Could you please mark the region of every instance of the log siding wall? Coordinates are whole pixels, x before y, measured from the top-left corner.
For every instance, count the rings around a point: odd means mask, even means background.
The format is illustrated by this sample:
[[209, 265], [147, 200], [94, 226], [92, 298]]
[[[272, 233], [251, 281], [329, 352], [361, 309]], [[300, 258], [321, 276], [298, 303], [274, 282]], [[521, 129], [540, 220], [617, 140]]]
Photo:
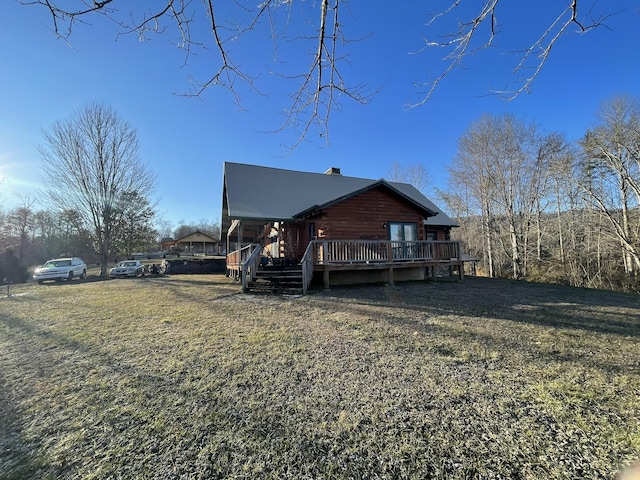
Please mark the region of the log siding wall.
[[[383, 187], [377, 187], [344, 200], [323, 210], [318, 214], [306, 220], [297, 222], [285, 222], [280, 229], [278, 250], [281, 257], [301, 259], [310, 241], [315, 239], [338, 240], [389, 240], [389, 222], [397, 222], [416, 223], [418, 240], [427, 240], [423, 224], [424, 216], [413, 204]], [[428, 231], [437, 233], [437, 240], [447, 240], [447, 232], [445, 228], [427, 227]], [[265, 225], [261, 236], [263, 245], [268, 245], [272, 242], [268, 235], [272, 223]], [[324, 237], [318, 237], [318, 230], [324, 231]], [[309, 234], [313, 223], [315, 235]]]
[[379, 187], [367, 191], [331, 206], [309, 221], [315, 223], [316, 230], [320, 229], [324, 231], [325, 239], [330, 240], [360, 239], [365, 240], [389, 240], [388, 222], [405, 222], [417, 224], [418, 240], [424, 240], [425, 235], [422, 223], [424, 217], [421, 212], [408, 202], [383, 187]]

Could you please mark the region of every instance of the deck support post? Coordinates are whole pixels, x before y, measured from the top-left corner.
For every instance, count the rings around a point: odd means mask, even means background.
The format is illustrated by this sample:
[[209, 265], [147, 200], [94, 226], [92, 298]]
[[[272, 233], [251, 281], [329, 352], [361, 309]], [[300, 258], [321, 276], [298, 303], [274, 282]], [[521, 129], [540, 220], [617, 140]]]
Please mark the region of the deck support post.
[[394, 284], [394, 276], [393, 267], [389, 267], [388, 272], [388, 284], [389, 286], [393, 286]]
[[241, 280], [242, 288], [242, 293], [247, 293], [248, 291], [247, 278], [246, 273], [243, 266], [241, 266], [240, 269]]
[[327, 291], [330, 287], [330, 272], [329, 270], [325, 268], [325, 269], [323, 272], [323, 283], [324, 289], [327, 289]]

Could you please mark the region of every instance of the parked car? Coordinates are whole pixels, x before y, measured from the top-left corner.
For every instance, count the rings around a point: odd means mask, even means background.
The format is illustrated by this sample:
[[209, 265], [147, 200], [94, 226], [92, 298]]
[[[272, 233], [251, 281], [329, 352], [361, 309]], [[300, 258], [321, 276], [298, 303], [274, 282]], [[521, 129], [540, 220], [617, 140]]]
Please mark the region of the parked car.
[[86, 279], [87, 265], [81, 258], [73, 257], [71, 258], [60, 258], [48, 260], [44, 265], [35, 269], [33, 277], [40, 285], [46, 280], [53, 280], [57, 281], [66, 280], [71, 280], [75, 277]]
[[183, 251], [183, 249], [179, 247], [174, 245], [164, 252], [164, 255], [175, 255], [179, 257], [181, 252]]
[[137, 260], [128, 260], [119, 262], [114, 268], [110, 269], [109, 274], [110, 278], [123, 277], [131, 277], [144, 276], [146, 269], [144, 264]]

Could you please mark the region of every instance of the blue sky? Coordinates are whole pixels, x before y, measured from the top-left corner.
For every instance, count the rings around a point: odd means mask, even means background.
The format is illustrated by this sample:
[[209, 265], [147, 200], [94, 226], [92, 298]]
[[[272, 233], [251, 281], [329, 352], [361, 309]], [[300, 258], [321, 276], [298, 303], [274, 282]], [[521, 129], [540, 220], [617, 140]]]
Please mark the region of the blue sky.
[[[189, 74], [203, 79], [212, 70], [208, 55], [202, 51], [185, 66], [183, 53], [170, 44], [171, 35], [153, 36], [143, 43], [134, 35], [116, 38], [117, 28], [101, 19], [77, 25], [69, 44], [55, 37], [45, 10], [7, 0], [0, 5], [4, 25], [0, 32], [0, 178], [5, 177], [0, 193], [6, 207], [19, 202], [17, 195], [37, 197], [41, 183], [38, 145], [42, 143], [42, 131], [89, 102], [99, 101], [112, 107], [137, 130], [142, 159], [157, 178], [157, 188], [151, 197], [157, 200], [159, 213], [172, 224], [220, 220], [223, 162], [228, 161], [318, 172], [337, 165], [345, 175], [377, 179], [384, 177], [394, 162], [404, 165], [423, 165], [432, 175], [435, 187], [446, 189], [446, 169], [456, 152], [456, 140], [481, 114], [513, 113], [547, 131], [558, 131], [577, 140], [592, 123], [600, 102], [616, 94], [640, 95], [640, 1], [607, 0], [596, 3], [593, 11], [622, 12], [609, 18], [603, 27], [582, 35], [572, 33], [561, 38], [530, 92], [508, 101], [487, 92], [516, 84], [511, 72], [518, 60], [511, 52], [525, 48], [541, 32], [565, 2], [557, 0], [533, 2], [506, 2], [497, 13], [501, 31], [492, 48], [480, 51], [445, 79], [425, 105], [408, 110], [402, 106], [422, 98], [413, 84], [439, 74], [445, 67], [442, 50], [434, 49], [418, 54], [425, 38], [435, 38], [447, 25], [427, 28], [428, 14], [450, 3], [445, 1], [413, 2], [390, 9], [386, 1], [352, 2], [342, 16], [343, 29], [351, 39], [368, 37], [344, 47], [351, 63], [341, 69], [355, 83], [366, 82], [380, 91], [367, 106], [344, 100], [342, 110], [332, 114], [329, 143], [314, 134], [286, 156], [282, 144], [290, 143], [296, 132], [261, 133], [279, 128], [281, 118], [277, 112], [288, 106], [287, 92], [296, 89], [269, 70], [303, 70], [304, 49], [294, 58], [296, 43], [282, 44], [278, 63], [267, 50], [268, 41], [260, 30], [234, 48], [251, 72], [259, 75], [258, 84], [265, 96], [240, 87], [244, 110], [239, 109], [226, 89], [210, 89], [200, 98], [190, 99], [174, 94], [188, 89]], [[208, 40], [205, 20], [196, 18], [195, 31]], [[310, 14], [314, 2], [296, 3]], [[457, 21], [458, 12], [445, 21]], [[581, 2], [585, 10], [592, 2]]]

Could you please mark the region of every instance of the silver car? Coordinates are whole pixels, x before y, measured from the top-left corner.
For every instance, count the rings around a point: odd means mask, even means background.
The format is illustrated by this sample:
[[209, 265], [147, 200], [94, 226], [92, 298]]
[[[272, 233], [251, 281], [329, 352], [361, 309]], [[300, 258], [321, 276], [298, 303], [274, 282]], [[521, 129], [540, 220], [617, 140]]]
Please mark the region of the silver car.
[[131, 277], [144, 276], [146, 271], [146, 267], [140, 261], [136, 260], [120, 261], [114, 268], [110, 269], [109, 274], [110, 278], [123, 277]]
[[40, 285], [46, 280], [53, 280], [57, 281], [66, 280], [71, 280], [74, 278], [79, 278], [86, 279], [87, 269], [86, 263], [82, 259], [75, 257], [69, 258], [60, 258], [48, 260], [44, 265], [35, 269], [33, 277]]

